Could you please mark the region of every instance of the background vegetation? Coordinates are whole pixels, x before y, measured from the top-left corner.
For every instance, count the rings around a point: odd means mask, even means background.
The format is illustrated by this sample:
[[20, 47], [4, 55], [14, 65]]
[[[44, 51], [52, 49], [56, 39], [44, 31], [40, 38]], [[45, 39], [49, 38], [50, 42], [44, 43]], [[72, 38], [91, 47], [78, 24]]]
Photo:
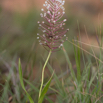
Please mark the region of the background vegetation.
[[[92, 1], [87, 0], [81, 1], [83, 0], [77, 0], [69, 1], [71, 0], [66, 1], [65, 7], [66, 11], [66, 15], [63, 17], [67, 19], [66, 28], [69, 28], [68, 36], [68, 40], [64, 44], [64, 48], [60, 51], [52, 53], [49, 61], [46, 67], [44, 83], [48, 83], [47, 82], [51, 76], [53, 71], [55, 71], [52, 79], [51, 84], [47, 93], [44, 100], [44, 103], [102, 103], [103, 99], [103, 88], [102, 84], [103, 80], [103, 50], [102, 46], [103, 18], [103, 4], [101, 0], [97, 1], [91, 0]], [[19, 57], [21, 60], [21, 64], [22, 68], [25, 87], [27, 91], [31, 96], [35, 102], [39, 101], [38, 100], [39, 91], [41, 80], [41, 76], [42, 68], [47, 57], [48, 53], [43, 47], [39, 45], [36, 35], [39, 31], [37, 21], [42, 20], [40, 17], [40, 11], [42, 7], [43, 1], [38, 0], [36, 1], [31, 0], [21, 1], [9, 1], [3, 0], [5, 1], [0, 1], [0, 103], [30, 103], [27, 101], [27, 97], [24, 91], [21, 87], [19, 78], [18, 65]]]

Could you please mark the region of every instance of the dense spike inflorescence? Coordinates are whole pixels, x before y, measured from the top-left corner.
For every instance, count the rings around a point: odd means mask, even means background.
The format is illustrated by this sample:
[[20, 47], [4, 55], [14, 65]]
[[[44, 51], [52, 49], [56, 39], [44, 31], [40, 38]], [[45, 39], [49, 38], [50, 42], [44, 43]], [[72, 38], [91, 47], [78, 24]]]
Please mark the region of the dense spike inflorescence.
[[53, 51], [57, 51], [59, 49], [63, 46], [63, 42], [69, 38], [67, 36], [66, 38], [66, 33], [67, 33], [69, 29], [64, 30], [64, 27], [62, 27], [66, 24], [64, 23], [68, 20], [65, 19], [61, 21], [60, 20], [65, 13], [65, 8], [63, 6], [65, 2], [64, 0], [46, 0], [45, 3], [44, 5], [43, 3], [44, 8], [45, 6], [47, 10], [43, 9], [40, 10], [44, 13], [40, 13], [40, 16], [44, 18], [44, 21], [41, 22], [39, 21], [38, 20], [39, 28], [40, 29], [42, 33], [41, 34], [37, 33], [37, 37], [38, 35], [37, 39], [39, 39], [40, 46], [41, 45], [43, 45], [47, 50], [50, 49]]

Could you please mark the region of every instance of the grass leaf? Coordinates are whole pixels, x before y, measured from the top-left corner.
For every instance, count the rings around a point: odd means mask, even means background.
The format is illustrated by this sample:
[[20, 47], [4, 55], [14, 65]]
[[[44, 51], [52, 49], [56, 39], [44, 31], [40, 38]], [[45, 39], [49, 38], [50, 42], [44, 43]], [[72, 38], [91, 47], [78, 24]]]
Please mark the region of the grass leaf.
[[20, 58], [19, 61], [19, 76], [21, 85], [27, 96], [30, 102], [30, 103], [34, 103], [33, 100], [26, 90], [23, 82], [23, 78], [21, 65]]
[[67, 53], [65, 49], [63, 47], [63, 51], [65, 56], [68, 63], [69, 69], [70, 67], [71, 75], [73, 77], [74, 81], [77, 81], [73, 68], [69, 58]]
[[43, 89], [39, 98], [38, 103], [42, 103], [46, 93], [47, 93], [49, 87], [53, 76], [53, 73], [51, 77]]

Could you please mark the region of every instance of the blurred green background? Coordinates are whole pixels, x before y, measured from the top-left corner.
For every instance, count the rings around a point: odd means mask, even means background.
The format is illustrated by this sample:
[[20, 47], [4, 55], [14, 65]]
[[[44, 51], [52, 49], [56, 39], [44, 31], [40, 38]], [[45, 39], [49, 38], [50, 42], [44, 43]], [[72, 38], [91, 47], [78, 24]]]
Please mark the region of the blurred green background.
[[[18, 58], [20, 57], [23, 63], [25, 64], [28, 60], [29, 59], [35, 59], [35, 66], [38, 66], [41, 59], [41, 55], [45, 57], [48, 52], [41, 46], [38, 43], [37, 38], [36, 40], [36, 35], [39, 31], [38, 30], [38, 26], [37, 21], [42, 21], [43, 19], [44, 18], [40, 18], [40, 14], [42, 6], [45, 0], [39, 1], [41, 0], [8, 0], [4, 0], [0, 1], [0, 51], [1, 57], [7, 61], [8, 62], [12, 61], [15, 56]], [[98, 26], [101, 25], [102, 27], [102, 23], [103, 19], [102, 20], [103, 14], [103, 4], [101, 0], [97, 1], [98, 0], [83, 0], [85, 1], [79, 0], [66, 0], [65, 9], [66, 9], [66, 13], [63, 18], [67, 18], [66, 28], [69, 28], [68, 36], [69, 40], [71, 40], [78, 36], [79, 33], [78, 26], [79, 25], [81, 37], [83, 41], [83, 42], [87, 42], [87, 39], [85, 33], [84, 25], [86, 26], [87, 32], [91, 41], [91, 43], [97, 45], [96, 34], [98, 34]], [[66, 62], [62, 59], [60, 58], [64, 58], [60, 50], [59, 52], [55, 53], [52, 54], [52, 60], [55, 56], [60, 61], [61, 65], [65, 63]], [[72, 45], [67, 42], [64, 43], [66, 49], [72, 58], [73, 54], [73, 49]], [[4, 69], [2, 66], [3, 65], [1, 62], [1, 69], [5, 70]], [[88, 49], [88, 48], [89, 47], [85, 48]], [[77, 22], [78, 20], [78, 24]]]
[[[6, 1], [8, 0], [4, 0], [0, 1], [0, 48], [0, 55], [3, 60], [10, 63], [13, 59], [15, 57], [16, 57], [16, 61], [18, 61], [18, 58], [21, 58], [21, 62], [22, 60], [24, 67], [29, 60], [30, 63], [33, 59], [34, 69], [37, 70], [38, 70], [40, 63], [41, 60], [42, 62], [42, 56], [45, 58], [47, 55], [48, 51], [46, 51], [43, 47], [39, 45], [37, 39], [36, 34], [39, 32], [38, 27], [37, 21], [42, 21], [43, 19], [44, 18], [40, 18], [40, 14], [42, 6], [44, 2], [44, 0], [43, 1], [37, 0], [38, 1], [32, 0], [12, 0]], [[78, 36], [80, 29], [81, 38], [84, 43], [88, 42], [85, 31], [84, 24], [86, 28], [90, 39], [91, 43], [97, 45], [96, 34], [98, 34], [98, 26], [102, 25], [103, 18], [102, 20], [103, 14], [103, 4], [101, 0], [97, 1], [91, 0], [83, 0], [85, 1], [80, 0], [76, 0], [70, 1], [72, 0], [66, 0], [65, 9], [66, 9], [66, 13], [63, 18], [66, 18], [67, 20], [66, 24], [66, 28], [69, 28], [68, 36], [69, 40], [71, 40]], [[55, 59], [57, 58], [61, 65], [65, 66], [65, 60], [63, 59], [64, 57], [61, 50], [57, 52], [53, 53], [52, 56], [53, 65], [56, 65], [56, 61]], [[64, 45], [69, 54], [71, 59], [73, 60], [73, 47], [70, 43], [66, 42], [65, 41]], [[1, 60], [0, 63], [0, 70], [2, 71], [6, 71], [6, 68], [2, 62]], [[85, 49], [89, 49], [88, 47], [84, 46]], [[96, 48], [96, 53], [98, 53], [98, 51]], [[78, 30], [78, 26], [79, 24], [79, 28]], [[102, 27], [101, 30], [102, 32]]]
[[[30, 72], [31, 68], [33, 68], [33, 72], [32, 77], [37, 79], [38, 77], [40, 80], [41, 74], [40, 69], [44, 63], [45, 58], [46, 59], [48, 52], [40, 45], [39, 44], [37, 40], [37, 33], [39, 32], [38, 27], [37, 21], [41, 21], [44, 19], [40, 17], [40, 15], [42, 6], [45, 0], [1, 0], [0, 3], [0, 69], [1, 77], [9, 75], [8, 74], [8, 69], [7, 63], [10, 67], [12, 63], [14, 60], [17, 66], [19, 57], [21, 59], [23, 70], [26, 66], [28, 71]], [[103, 30], [102, 28], [103, 24], [103, 4], [102, 0], [66, 0], [66, 4], [64, 5], [65, 7], [66, 13], [63, 18], [66, 18], [67, 20], [66, 24], [66, 28], [69, 28], [68, 37], [70, 41], [75, 38], [79, 36], [79, 32], [80, 30], [81, 39], [84, 43], [88, 43], [84, 26], [85, 25], [91, 44], [98, 45], [96, 38], [96, 35], [100, 35], [98, 27], [101, 27], [101, 35]], [[66, 60], [62, 51], [58, 51], [58, 52], [53, 53], [50, 60], [50, 63], [55, 70], [56, 70], [57, 74], [60, 72], [60, 66], [64, 72], [67, 68]], [[64, 46], [73, 64], [74, 64], [74, 60], [73, 45], [71, 45], [67, 40], [64, 44]], [[98, 56], [99, 50], [99, 49], [94, 49], [94, 50]], [[85, 46], [83, 46], [84, 49], [89, 50], [89, 47]], [[78, 26], [79, 24], [79, 28], [78, 30]]]

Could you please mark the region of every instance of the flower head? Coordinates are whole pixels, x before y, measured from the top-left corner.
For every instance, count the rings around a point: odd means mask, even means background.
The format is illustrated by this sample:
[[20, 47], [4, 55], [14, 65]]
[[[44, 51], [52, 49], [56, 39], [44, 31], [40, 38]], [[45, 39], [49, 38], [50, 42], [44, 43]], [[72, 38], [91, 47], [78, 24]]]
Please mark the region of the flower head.
[[61, 21], [60, 20], [65, 13], [65, 8], [63, 6], [65, 2], [64, 0], [47, 0], [44, 2], [46, 3], [42, 5], [48, 10], [43, 9], [43, 8], [41, 9], [42, 13], [40, 13], [40, 16], [43, 17], [44, 21], [41, 22], [39, 21], [38, 20], [39, 28], [41, 31], [40, 35], [38, 32], [37, 35], [37, 39], [39, 39], [40, 45], [43, 45], [47, 50], [50, 49], [53, 51], [57, 51], [59, 49], [63, 46], [64, 41], [68, 39], [66, 36], [66, 33], [70, 30], [68, 29], [65, 30], [63, 26], [66, 24], [64, 23], [68, 20], [65, 19]]

